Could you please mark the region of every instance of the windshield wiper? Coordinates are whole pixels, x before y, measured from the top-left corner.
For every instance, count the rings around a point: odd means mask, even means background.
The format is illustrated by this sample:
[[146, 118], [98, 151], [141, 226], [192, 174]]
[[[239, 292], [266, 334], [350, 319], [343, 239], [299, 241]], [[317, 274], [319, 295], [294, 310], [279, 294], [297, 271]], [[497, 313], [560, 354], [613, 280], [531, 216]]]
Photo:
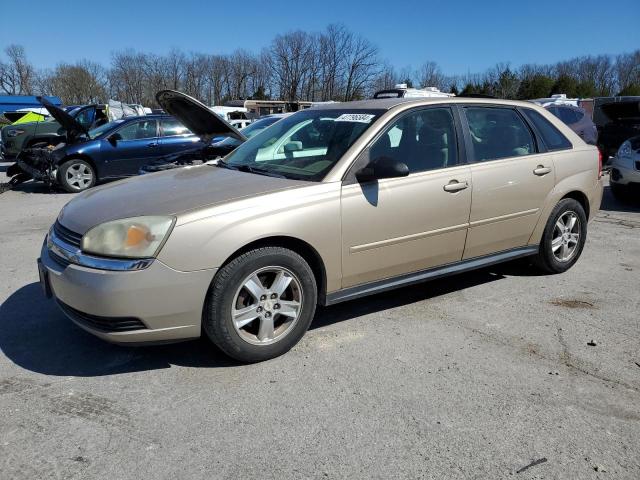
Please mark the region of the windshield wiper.
[[274, 172], [267, 169], [262, 169], [257, 167], [253, 167], [245, 164], [237, 165], [232, 165], [228, 163], [223, 160], [218, 160], [215, 165], [223, 168], [261, 175], [262, 175], [280, 178], [288, 178], [284, 175], [280, 174]]
[[240, 171], [251, 173], [268, 176], [280, 178], [288, 178], [281, 174], [276, 173], [267, 169], [263, 169], [249, 166], [249, 165], [244, 164], [236, 166], [236, 169]]
[[238, 168], [229, 164], [223, 160], [221, 159], [220, 159], [215, 163], [213, 165], [223, 168], [234, 170], [238, 170]]

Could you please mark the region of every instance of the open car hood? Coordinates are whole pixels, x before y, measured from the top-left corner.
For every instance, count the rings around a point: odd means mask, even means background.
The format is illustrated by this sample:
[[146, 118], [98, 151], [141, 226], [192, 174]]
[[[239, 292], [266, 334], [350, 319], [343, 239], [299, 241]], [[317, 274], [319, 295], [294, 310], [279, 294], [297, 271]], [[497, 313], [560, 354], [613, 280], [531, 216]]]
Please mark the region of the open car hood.
[[162, 90], [156, 94], [156, 99], [163, 109], [180, 121], [204, 142], [208, 144], [212, 138], [218, 136], [233, 137], [243, 141], [247, 140], [245, 136], [231, 125], [201, 102], [183, 93], [172, 90]]
[[45, 107], [46, 107], [51, 116], [66, 130], [67, 136], [71, 139], [75, 138], [82, 134], [88, 134], [87, 130], [70, 115], [60, 108], [54, 105], [45, 98], [43, 97], [37, 97], [38, 101]]
[[633, 119], [640, 120], [640, 101], [623, 101], [619, 102], [614, 102], [605, 104], [601, 106], [602, 112], [612, 121], [631, 120]]

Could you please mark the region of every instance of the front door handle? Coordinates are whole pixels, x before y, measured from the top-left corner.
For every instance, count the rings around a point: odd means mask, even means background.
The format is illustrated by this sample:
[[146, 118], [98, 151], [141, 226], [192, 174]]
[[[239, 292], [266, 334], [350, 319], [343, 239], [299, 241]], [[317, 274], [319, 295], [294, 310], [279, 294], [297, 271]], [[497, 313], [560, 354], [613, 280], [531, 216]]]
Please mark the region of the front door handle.
[[533, 171], [534, 174], [538, 176], [542, 176], [547, 174], [551, 172], [551, 168], [547, 167], [545, 167], [542, 165], [538, 165]]
[[465, 189], [468, 188], [468, 184], [465, 180], [465, 182], [459, 182], [456, 180], [452, 180], [447, 184], [442, 187], [445, 191], [454, 193]]
[[151, 148], [155, 148], [158, 144], [154, 142], [150, 143], [149, 144], [148, 142], [147, 147]]

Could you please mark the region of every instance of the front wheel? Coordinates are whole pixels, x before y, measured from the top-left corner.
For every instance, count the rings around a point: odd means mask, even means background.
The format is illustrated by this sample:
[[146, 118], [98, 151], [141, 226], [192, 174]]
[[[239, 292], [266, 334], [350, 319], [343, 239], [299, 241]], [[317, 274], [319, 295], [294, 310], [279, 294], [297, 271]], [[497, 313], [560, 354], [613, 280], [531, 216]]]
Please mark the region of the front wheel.
[[574, 199], [567, 198], [560, 201], [556, 206], [549, 217], [541, 241], [538, 253], [533, 262], [542, 270], [548, 273], [561, 273], [572, 267], [580, 256], [585, 244], [587, 232], [587, 219], [584, 209], [580, 203]]
[[210, 340], [229, 356], [244, 362], [258, 362], [279, 356], [291, 349], [302, 337], [308, 328], [314, 316], [317, 300], [317, 288], [313, 271], [305, 260], [295, 252], [281, 247], [263, 247], [242, 254], [220, 269], [210, 287], [203, 317], [203, 327]]
[[75, 193], [83, 191], [94, 186], [97, 180], [95, 171], [91, 164], [84, 160], [80, 159], [71, 159], [60, 165], [57, 171], [57, 181], [64, 190], [71, 193]]

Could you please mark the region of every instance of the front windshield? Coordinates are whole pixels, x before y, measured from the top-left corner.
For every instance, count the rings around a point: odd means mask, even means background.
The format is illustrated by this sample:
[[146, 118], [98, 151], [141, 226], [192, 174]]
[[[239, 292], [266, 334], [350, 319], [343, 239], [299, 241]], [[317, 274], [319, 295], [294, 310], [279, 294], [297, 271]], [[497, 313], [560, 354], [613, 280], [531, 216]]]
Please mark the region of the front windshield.
[[116, 127], [121, 124], [125, 120], [119, 119], [102, 125], [96, 128], [89, 130], [88, 135], [90, 139], [94, 139]]
[[316, 181], [321, 180], [338, 161], [347, 150], [378, 117], [383, 112], [379, 110], [309, 109], [286, 118], [263, 130], [243, 144], [225, 158], [224, 165], [233, 168], [252, 170], [289, 178]]
[[[265, 129], [269, 126], [281, 119], [277, 117], [270, 117], [257, 120], [250, 124], [246, 127], [240, 130], [245, 137], [250, 138], [256, 135]], [[236, 146], [241, 144], [242, 142], [234, 137], [228, 137], [218, 143], [222, 146]]]

